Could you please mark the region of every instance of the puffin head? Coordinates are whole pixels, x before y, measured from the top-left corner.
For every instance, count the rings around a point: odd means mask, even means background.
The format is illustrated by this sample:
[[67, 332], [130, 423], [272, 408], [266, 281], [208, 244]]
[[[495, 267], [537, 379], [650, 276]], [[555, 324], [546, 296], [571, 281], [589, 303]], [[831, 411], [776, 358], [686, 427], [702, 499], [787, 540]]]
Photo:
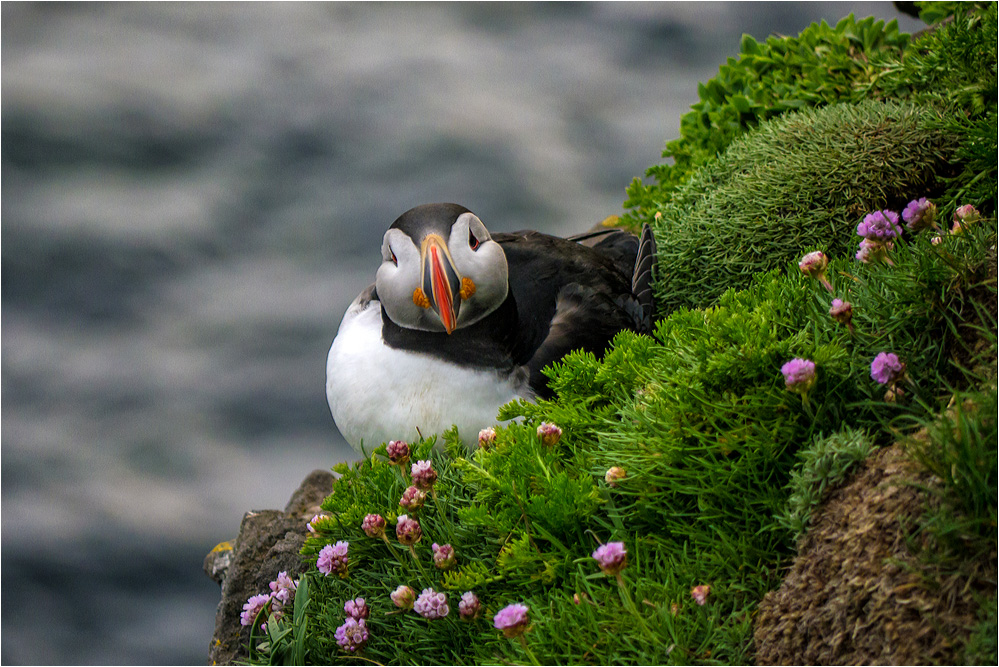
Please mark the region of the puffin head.
[[418, 206], [402, 214], [385, 233], [382, 246], [382, 263], [376, 274], [376, 288], [379, 299], [389, 318], [400, 327], [450, 334], [457, 329], [473, 324], [490, 314], [505, 301], [508, 291], [508, 268], [505, 253], [475, 214], [458, 204], [439, 203]]

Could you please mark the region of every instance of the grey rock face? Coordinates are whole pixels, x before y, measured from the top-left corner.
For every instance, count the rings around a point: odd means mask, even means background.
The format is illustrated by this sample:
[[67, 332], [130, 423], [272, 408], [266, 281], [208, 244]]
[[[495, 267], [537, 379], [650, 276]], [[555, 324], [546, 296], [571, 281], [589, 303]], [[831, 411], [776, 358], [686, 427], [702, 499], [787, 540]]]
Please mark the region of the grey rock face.
[[319, 504], [332, 492], [333, 474], [327, 471], [315, 470], [306, 478], [292, 496], [284, 510], [251, 511], [244, 515], [237, 539], [221, 543], [206, 556], [204, 564], [205, 573], [220, 585], [222, 596], [217, 610], [215, 629], [209, 652], [210, 664], [230, 664], [247, 657], [246, 646], [249, 640], [249, 628], [239, 624], [242, 607], [249, 597], [269, 591], [268, 584], [276, 578], [279, 572], [286, 571], [294, 578], [308, 568], [309, 563], [303, 562], [299, 554], [307, 533], [306, 524], [319, 510]]

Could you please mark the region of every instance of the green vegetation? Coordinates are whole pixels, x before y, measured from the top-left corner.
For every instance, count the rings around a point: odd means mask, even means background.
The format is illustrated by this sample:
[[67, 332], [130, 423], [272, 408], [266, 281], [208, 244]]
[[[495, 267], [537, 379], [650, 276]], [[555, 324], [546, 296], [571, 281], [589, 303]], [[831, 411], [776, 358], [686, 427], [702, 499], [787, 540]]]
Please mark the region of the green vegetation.
[[786, 115], [733, 143], [724, 154], [692, 175], [651, 221], [659, 246], [657, 300], [662, 311], [711, 305], [727, 288], [745, 288], [756, 274], [784, 265], [809, 250], [820, 249], [831, 257], [853, 256], [857, 250], [856, 226], [867, 212], [887, 208], [899, 211], [916, 195], [934, 198], [943, 189], [937, 178], [947, 170], [956, 139], [934, 128], [940, 117], [929, 108], [896, 103], [864, 102], [857, 104], [841, 104]]
[[[384, 445], [360, 463], [334, 467], [341, 476], [301, 554], [313, 565], [327, 545], [349, 541], [349, 568], [343, 577], [311, 569], [300, 585], [293, 616], [268, 622], [268, 635], [250, 646], [253, 662], [618, 664], [750, 663], [753, 614], [764, 594], [776, 587], [817, 502], [873, 448], [906, 439], [914, 457], [939, 478], [918, 528], [924, 555], [938, 570], [959, 574], [996, 556], [996, 497], [995, 5], [977, 13], [961, 15], [912, 44], [891, 25], [852, 21], [811, 27], [798, 38], [743, 43], [743, 59], [727, 64], [722, 83], [704, 86], [696, 130], [686, 116], [682, 139], [670, 144], [678, 165], [644, 194], [632, 221], [653, 220], [660, 247], [658, 295], [667, 314], [651, 337], [622, 332], [602, 359], [575, 352], [549, 368], [553, 400], [506, 405], [493, 443], [469, 453], [452, 433], [411, 444], [411, 460], [431, 460], [438, 476], [421, 509], [403, 510], [398, 501], [410, 484], [409, 467], [392, 464]], [[897, 237], [886, 261], [858, 262], [856, 226], [866, 213], [925, 196], [937, 203], [941, 227]], [[977, 624], [954, 639], [956, 660], [995, 661], [995, 597], [982, 596]], [[340, 649], [334, 632], [345, 623], [344, 602], [362, 596], [370, 607], [367, 642], [356, 658]], [[446, 593], [450, 614], [433, 620], [396, 607], [389, 595], [400, 585]], [[493, 626], [493, 615], [510, 603], [527, 604], [531, 624], [523, 637], [507, 637]], [[781, 366], [795, 357], [815, 362], [815, 380], [803, 394], [787, 390]], [[828, 253], [832, 293], [795, 266], [801, 255], [818, 248]], [[592, 554], [600, 543], [623, 542], [628, 563], [619, 574], [603, 572]], [[896, 354], [905, 371], [881, 385], [872, 378], [871, 361], [882, 351]], [[410, 548], [397, 539], [394, 528], [401, 513], [420, 521], [423, 538]], [[948, 233], [952, 214], [969, 203], [984, 215], [958, 233]], [[485, 610], [476, 620], [462, 620], [458, 607], [465, 591], [474, 591]], [[435, 568], [431, 543], [452, 545], [457, 563], [448, 569]], [[361, 522], [375, 512], [387, 520], [386, 539], [366, 534]], [[849, 325], [829, 316], [833, 297], [853, 304]], [[562, 438], [547, 445], [537, 431], [542, 422], [558, 424]], [[925, 90], [934, 66], [933, 81], [964, 81], [962, 90]], [[991, 42], [991, 64], [966, 48]], [[937, 60], [934, 51], [969, 53], [968, 59]], [[828, 68], [837, 84], [830, 88], [813, 79]]]

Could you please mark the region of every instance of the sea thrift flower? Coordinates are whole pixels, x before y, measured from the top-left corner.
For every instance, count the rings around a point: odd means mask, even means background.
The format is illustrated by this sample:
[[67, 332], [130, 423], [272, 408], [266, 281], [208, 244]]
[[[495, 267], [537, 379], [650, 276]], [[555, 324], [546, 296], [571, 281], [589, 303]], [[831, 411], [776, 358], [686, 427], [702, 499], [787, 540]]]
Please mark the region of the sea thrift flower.
[[269, 587], [271, 591], [271, 596], [279, 607], [288, 604], [292, 599], [297, 588], [297, 581], [293, 580], [288, 576], [286, 571], [281, 571], [275, 581], [269, 582]]
[[434, 565], [439, 569], [450, 569], [455, 563], [456, 559], [453, 547], [449, 543], [441, 546], [433, 542], [432, 547]]
[[318, 570], [327, 576], [335, 571], [342, 578], [346, 577], [348, 573], [348, 557], [349, 543], [345, 541], [339, 541], [334, 545], [326, 545], [320, 552], [316, 564]]
[[790, 391], [804, 395], [810, 390], [815, 383], [816, 379], [814, 362], [807, 360], [798, 358], [794, 358], [782, 366], [781, 371], [785, 380], [786, 388]]
[[252, 595], [243, 606], [243, 611], [240, 616], [241, 625], [245, 626], [249, 626], [253, 624], [258, 615], [263, 609], [267, 608], [272, 597], [268, 594]]
[[386, 450], [388, 456], [391, 463], [399, 465], [404, 465], [409, 459], [410, 453], [410, 449], [406, 441], [396, 440], [388, 442]]
[[962, 232], [965, 225], [971, 224], [977, 222], [981, 217], [979, 211], [972, 205], [968, 204], [960, 207], [955, 212], [953, 220], [953, 226], [951, 230], [951, 234], [958, 234]]
[[327, 515], [317, 514], [308, 522], [307, 527], [308, 531], [313, 534], [317, 534], [316, 526], [317, 526], [319, 522], [327, 518]]
[[708, 595], [711, 587], [708, 585], [699, 585], [693, 587], [691, 590], [691, 595], [698, 605], [703, 606], [706, 604]]
[[537, 434], [543, 445], [550, 447], [554, 446], [559, 440], [562, 434], [562, 430], [555, 424], [547, 422], [544, 422], [537, 427]]
[[606, 471], [605, 476], [605, 482], [612, 487], [617, 487], [617, 482], [626, 478], [626, 470], [617, 466], [613, 466]]
[[597, 561], [600, 568], [604, 573], [610, 576], [616, 576], [626, 565], [626, 557], [627, 553], [623, 542], [610, 542], [600, 546], [593, 552], [592, 557]]
[[478, 444], [479, 448], [487, 449], [494, 444], [497, 436], [494, 428], [491, 427], [480, 430], [478, 437]]
[[437, 593], [431, 587], [423, 590], [415, 602], [413, 608], [420, 615], [430, 620], [446, 617], [450, 613], [445, 593]]
[[520, 603], [514, 603], [500, 610], [494, 617], [494, 627], [502, 631], [504, 635], [509, 638], [520, 636], [526, 631], [528, 622], [528, 607]]
[[413, 464], [411, 470], [412, 481], [415, 486], [423, 491], [430, 491], [436, 482], [438, 477], [437, 472], [433, 469], [431, 460], [422, 460]]
[[335, 631], [335, 638], [339, 646], [345, 651], [350, 653], [354, 653], [363, 648], [369, 638], [369, 632], [366, 626], [365, 620], [360, 620], [350, 617]]
[[805, 275], [813, 278], [817, 280], [831, 292], [833, 288], [826, 276], [825, 271], [828, 265], [828, 260], [825, 254], [820, 251], [814, 251], [803, 256], [798, 265], [801, 272]]
[[906, 224], [906, 226], [911, 232], [916, 233], [930, 227], [935, 223], [937, 212], [937, 207], [931, 202], [924, 197], [911, 201], [902, 212], [902, 217]]
[[883, 242], [901, 236], [902, 230], [898, 222], [898, 214], [888, 210], [882, 210], [868, 214], [857, 228], [857, 234], [869, 240]]
[[398, 607], [402, 609], [412, 609], [415, 601], [416, 596], [415, 592], [410, 586], [400, 585], [390, 595], [392, 602]]
[[365, 599], [360, 597], [353, 600], [348, 600], [344, 605], [344, 611], [349, 617], [359, 621], [368, 618], [370, 614], [370, 609], [366, 603]]
[[830, 316], [837, 322], [847, 325], [851, 331], [853, 331], [852, 318], [853, 312], [851, 303], [842, 301], [841, 299], [835, 298], [832, 302], [829, 312]]
[[901, 378], [904, 371], [904, 364], [902, 364], [894, 353], [890, 353], [880, 352], [874, 359], [871, 364], [871, 377], [880, 384], [893, 384]]
[[463, 594], [459, 603], [459, 613], [461, 618], [465, 620], [472, 620], [479, 617], [482, 612], [480, 601], [473, 591], [468, 591]]
[[400, 500], [399, 505], [410, 511], [422, 508], [425, 503], [426, 493], [420, 490], [415, 486], [408, 486]]
[[367, 514], [362, 522], [362, 529], [366, 535], [372, 538], [384, 538], [385, 533], [386, 521], [380, 514]]
[[397, 520], [396, 531], [397, 538], [402, 545], [411, 546], [419, 542], [422, 537], [422, 530], [418, 521], [410, 518], [406, 515], [400, 515]]

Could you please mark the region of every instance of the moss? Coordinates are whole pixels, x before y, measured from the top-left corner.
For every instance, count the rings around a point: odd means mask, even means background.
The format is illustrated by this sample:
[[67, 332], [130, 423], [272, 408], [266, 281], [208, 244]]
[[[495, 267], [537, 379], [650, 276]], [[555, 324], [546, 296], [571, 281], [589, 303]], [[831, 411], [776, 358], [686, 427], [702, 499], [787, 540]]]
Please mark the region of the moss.
[[866, 102], [857, 105], [843, 104], [787, 115], [734, 142], [722, 156], [696, 173], [660, 211], [653, 223], [659, 248], [657, 271], [657, 297], [660, 310], [711, 305], [727, 288], [746, 288], [755, 274], [780, 266], [810, 250], [820, 249], [832, 257], [852, 257], [857, 249], [856, 225], [867, 212], [888, 208], [900, 211], [913, 197], [938, 195], [955, 140], [932, 127], [940, 116], [929, 108], [895, 103]]

